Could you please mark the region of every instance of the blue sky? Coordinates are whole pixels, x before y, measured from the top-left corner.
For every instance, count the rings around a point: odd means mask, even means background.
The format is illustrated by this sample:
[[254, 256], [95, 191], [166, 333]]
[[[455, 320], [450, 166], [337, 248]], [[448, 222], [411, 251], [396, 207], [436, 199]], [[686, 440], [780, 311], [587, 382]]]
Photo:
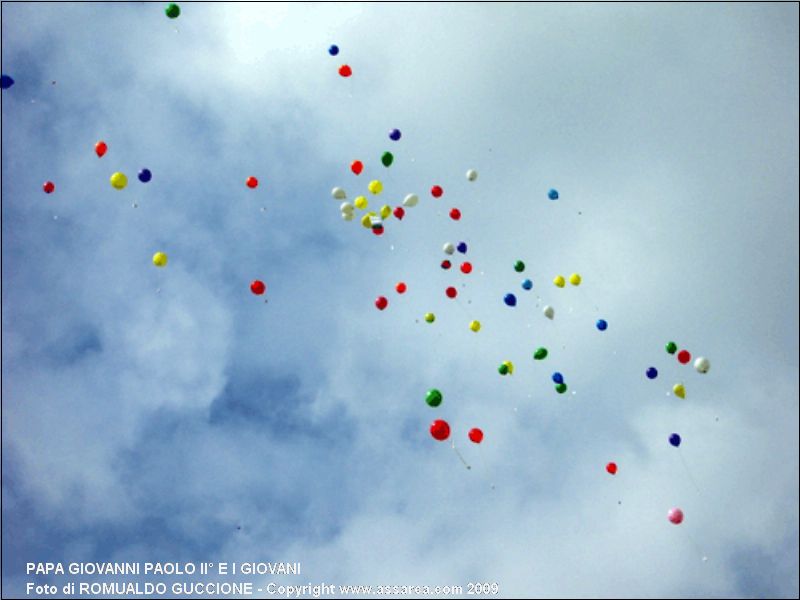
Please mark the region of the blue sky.
[[[498, 581], [502, 597], [796, 597], [798, 593], [798, 14], [796, 4], [627, 5], [183, 4], [179, 19], [166, 19], [162, 4], [14, 4], [2, 5], [2, 70], [17, 82], [2, 94], [3, 300], [3, 594], [22, 595], [28, 560], [301, 561], [304, 575], [281, 583], [460, 585]], [[385, 188], [369, 205], [397, 205], [408, 192], [421, 201], [379, 238], [341, 216], [330, 189], [341, 185], [352, 201], [376, 177]], [[441, 270], [443, 243], [464, 241], [472, 274]], [[669, 339], [712, 362], [706, 376], [680, 364], [662, 348]], [[427, 432], [433, 418], [447, 419], [470, 470]], [[555, 288], [552, 277], [576, 272], [584, 278], [580, 287]], [[445, 402], [433, 410], [423, 400], [429, 387], [441, 388]], [[112, 190], [107, 178], [116, 170], [128, 174], [128, 188]], [[267, 304], [248, 291], [253, 278], [267, 283]], [[563, 372], [570, 390], [559, 396], [549, 376]], [[665, 519], [674, 505], [687, 514], [680, 528]], [[465, 434], [476, 425], [487, 435], [478, 447]], [[170, 255], [164, 270], [150, 263], [156, 250]], [[502, 360], [515, 362], [514, 376], [497, 375]], [[685, 401], [669, 393], [677, 381], [688, 388]], [[685, 439], [679, 451], [666, 442], [673, 430]], [[550, 349], [547, 361], [531, 360], [538, 345]], [[101, 160], [92, 149], [101, 138], [110, 148]], [[367, 165], [358, 178], [348, 168], [355, 158]], [[148, 185], [135, 179], [143, 166], [154, 174]], [[385, 312], [372, 305], [378, 294], [390, 298]], [[342, 62], [354, 68], [349, 80], [336, 74]], [[386, 149], [396, 157], [388, 170], [379, 161]], [[512, 310], [501, 299], [510, 291], [520, 301]], [[446, 190], [438, 201], [427, 192], [434, 183]], [[447, 285], [458, 286], [457, 301], [444, 297]], [[243, 184], [250, 174], [262, 182], [254, 191]], [[651, 364], [660, 371], [654, 382], [643, 375]], [[453, 206], [464, 214], [457, 223], [446, 216]], [[609, 460], [620, 466], [614, 478], [604, 471]], [[393, 291], [400, 279], [410, 288], [402, 297]], [[552, 322], [541, 314], [546, 304], [557, 310]], [[610, 322], [606, 333], [594, 329], [598, 317]], [[397, 126], [404, 136], [396, 143], [386, 134]], [[56, 183], [55, 194], [41, 192], [45, 180]]]

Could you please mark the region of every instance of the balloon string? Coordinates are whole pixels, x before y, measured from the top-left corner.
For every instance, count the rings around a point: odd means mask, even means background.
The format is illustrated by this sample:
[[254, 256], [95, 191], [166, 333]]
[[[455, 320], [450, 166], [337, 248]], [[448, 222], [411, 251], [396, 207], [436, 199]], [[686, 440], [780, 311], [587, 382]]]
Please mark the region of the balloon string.
[[681, 452], [679, 447], [678, 452], [684, 468], [693, 486], [700, 495], [702, 495], [702, 492], [696, 482]]
[[703, 562], [706, 562], [708, 559], [692, 536], [685, 527], [681, 527], [681, 529], [697, 553], [701, 558]]
[[461, 454], [458, 450], [455, 445], [455, 440], [453, 440], [452, 443], [452, 448], [458, 457], [464, 465], [468, 470], [471, 470], [471, 466], [467, 463]]

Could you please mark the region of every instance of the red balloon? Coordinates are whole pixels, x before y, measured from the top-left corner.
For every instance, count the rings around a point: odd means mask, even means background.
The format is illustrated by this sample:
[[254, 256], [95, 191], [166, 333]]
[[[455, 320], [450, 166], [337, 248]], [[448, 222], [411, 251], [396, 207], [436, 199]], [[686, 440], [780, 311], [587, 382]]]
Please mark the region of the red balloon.
[[472, 269], [472, 266], [470, 262], [465, 262], [461, 264], [460, 269], [462, 273], [467, 274], [471, 273]]
[[103, 141], [101, 140], [96, 143], [95, 147], [95, 151], [98, 157], [102, 157], [107, 151], [107, 144]]
[[250, 288], [253, 294], [257, 295], [261, 295], [265, 292], [266, 288], [265, 284], [259, 280], [255, 280], [251, 282]]
[[474, 428], [469, 431], [468, 436], [470, 440], [474, 443], [479, 444], [483, 439], [484, 435], [481, 429], [477, 428]]
[[388, 305], [388, 299], [383, 296], [379, 296], [375, 301], [375, 306], [380, 310], [384, 310]]
[[691, 359], [691, 353], [686, 350], [682, 350], [678, 353], [677, 357], [678, 361], [682, 364], [687, 364]]
[[405, 212], [402, 206], [398, 206], [394, 209], [393, 213], [395, 217], [399, 220], [402, 220], [405, 214]]
[[55, 185], [52, 181], [48, 181], [43, 184], [43, 188], [44, 192], [48, 194], [52, 193], [55, 189]]
[[351, 76], [352, 74], [352, 70], [350, 66], [346, 64], [342, 65], [341, 65], [338, 71], [341, 76], [346, 78]]
[[451, 298], [451, 299], [456, 297], [457, 296], [457, 292], [456, 288], [451, 286], [446, 289], [446, 293], [447, 297]]
[[354, 160], [351, 164], [350, 168], [352, 172], [356, 175], [360, 175], [363, 170], [364, 166], [362, 162], [359, 160]]
[[372, 227], [372, 231], [374, 235], [379, 236], [383, 234], [384, 233], [384, 229], [383, 225], [376, 225]]
[[252, 189], [256, 188], [258, 185], [258, 179], [255, 177], [251, 176], [247, 178], [246, 183], [247, 186]]
[[433, 197], [438, 198], [442, 196], [443, 195], [443, 191], [442, 187], [438, 185], [434, 185], [431, 189], [431, 193]]
[[443, 260], [441, 264], [441, 268], [446, 270], [451, 268], [452, 265], [450, 261], [448, 260]]
[[456, 221], [460, 220], [461, 216], [461, 211], [457, 208], [452, 208], [449, 214], [451, 219]]
[[606, 465], [606, 469], [609, 474], [614, 475], [615, 475], [617, 471], [617, 467], [616, 463], [612, 462], [610, 462]]
[[403, 282], [400, 282], [396, 284], [396, 291], [401, 294], [405, 293], [407, 289], [407, 285]]
[[450, 426], [446, 421], [439, 419], [432, 421], [430, 428], [430, 432], [433, 438], [439, 441], [444, 441], [449, 437], [450, 433]]

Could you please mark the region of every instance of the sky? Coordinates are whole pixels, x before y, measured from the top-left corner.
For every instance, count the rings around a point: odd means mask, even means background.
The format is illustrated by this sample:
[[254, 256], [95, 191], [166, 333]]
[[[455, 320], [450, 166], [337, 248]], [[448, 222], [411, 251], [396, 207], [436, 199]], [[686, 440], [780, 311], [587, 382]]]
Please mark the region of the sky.
[[[181, 17], [168, 20], [162, 3], [3, 3], [2, 68], [16, 83], [2, 92], [2, 595], [24, 597], [27, 561], [300, 561], [302, 576], [254, 578], [257, 583], [434, 586], [498, 583], [500, 598], [798, 597], [798, 4], [336, 4], [181, 3]], [[416, 192], [421, 201], [377, 235], [343, 218], [330, 190], [337, 185], [378, 209]], [[711, 362], [702, 375], [664, 350], [668, 340]], [[428, 432], [432, 419], [448, 420], [452, 438], [438, 443]], [[468, 244], [443, 271], [444, 242]], [[554, 287], [553, 276], [580, 273], [581, 286]], [[428, 389], [440, 389], [445, 400], [435, 409], [424, 403]], [[550, 378], [563, 372], [569, 390], [558, 395]], [[108, 184], [116, 170], [129, 177], [123, 191]], [[679, 527], [666, 520], [673, 506], [686, 514]], [[249, 292], [254, 278], [268, 286], [262, 297]], [[474, 426], [486, 435], [478, 446], [466, 437]], [[152, 266], [156, 251], [168, 253], [167, 267]], [[502, 378], [496, 368], [509, 359], [515, 373]], [[380, 196], [366, 192], [373, 178], [385, 185]], [[384, 150], [396, 157], [389, 169], [379, 163]], [[110, 148], [101, 159], [93, 151], [99, 139]], [[358, 177], [348, 167], [357, 158], [366, 165]], [[135, 176], [144, 167], [154, 175], [146, 185]], [[545, 361], [531, 358], [539, 346], [550, 349]], [[667, 443], [673, 431], [684, 438], [679, 449]], [[675, 383], [685, 384], [685, 400], [671, 393]], [[466, 259], [474, 266], [469, 276], [456, 268]], [[445, 189], [439, 200], [428, 193], [434, 183]], [[373, 303], [381, 294], [390, 302], [382, 312]], [[352, 66], [352, 77], [339, 77], [340, 64]]]

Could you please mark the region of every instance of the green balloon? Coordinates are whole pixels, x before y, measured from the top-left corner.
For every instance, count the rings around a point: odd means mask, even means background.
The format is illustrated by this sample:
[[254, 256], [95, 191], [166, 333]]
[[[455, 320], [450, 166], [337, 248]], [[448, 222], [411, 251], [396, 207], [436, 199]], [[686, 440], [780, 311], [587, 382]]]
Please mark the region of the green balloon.
[[675, 342], [671, 341], [667, 343], [665, 347], [666, 351], [670, 354], [674, 354], [677, 350], [677, 346]]
[[535, 360], [542, 360], [547, 357], [548, 353], [547, 349], [543, 347], [540, 347], [535, 351], [533, 356]]
[[165, 10], [165, 14], [171, 19], [177, 18], [180, 14], [180, 7], [174, 3], [170, 3]]
[[502, 375], [507, 375], [509, 371], [508, 366], [505, 364], [501, 364], [498, 368], [498, 372]]
[[525, 268], [525, 265], [523, 261], [519, 260], [515, 262], [514, 267], [515, 271], [518, 272], [523, 272]]
[[428, 391], [426, 397], [426, 403], [432, 407], [436, 407], [440, 405], [442, 401], [443, 397], [441, 392], [437, 389], [433, 388]]
[[556, 391], [560, 394], [563, 394], [567, 389], [567, 385], [564, 383], [560, 383], [555, 386]]
[[384, 152], [381, 158], [381, 163], [386, 167], [390, 167], [393, 162], [393, 156], [390, 152], [386, 151], [388, 152]]

